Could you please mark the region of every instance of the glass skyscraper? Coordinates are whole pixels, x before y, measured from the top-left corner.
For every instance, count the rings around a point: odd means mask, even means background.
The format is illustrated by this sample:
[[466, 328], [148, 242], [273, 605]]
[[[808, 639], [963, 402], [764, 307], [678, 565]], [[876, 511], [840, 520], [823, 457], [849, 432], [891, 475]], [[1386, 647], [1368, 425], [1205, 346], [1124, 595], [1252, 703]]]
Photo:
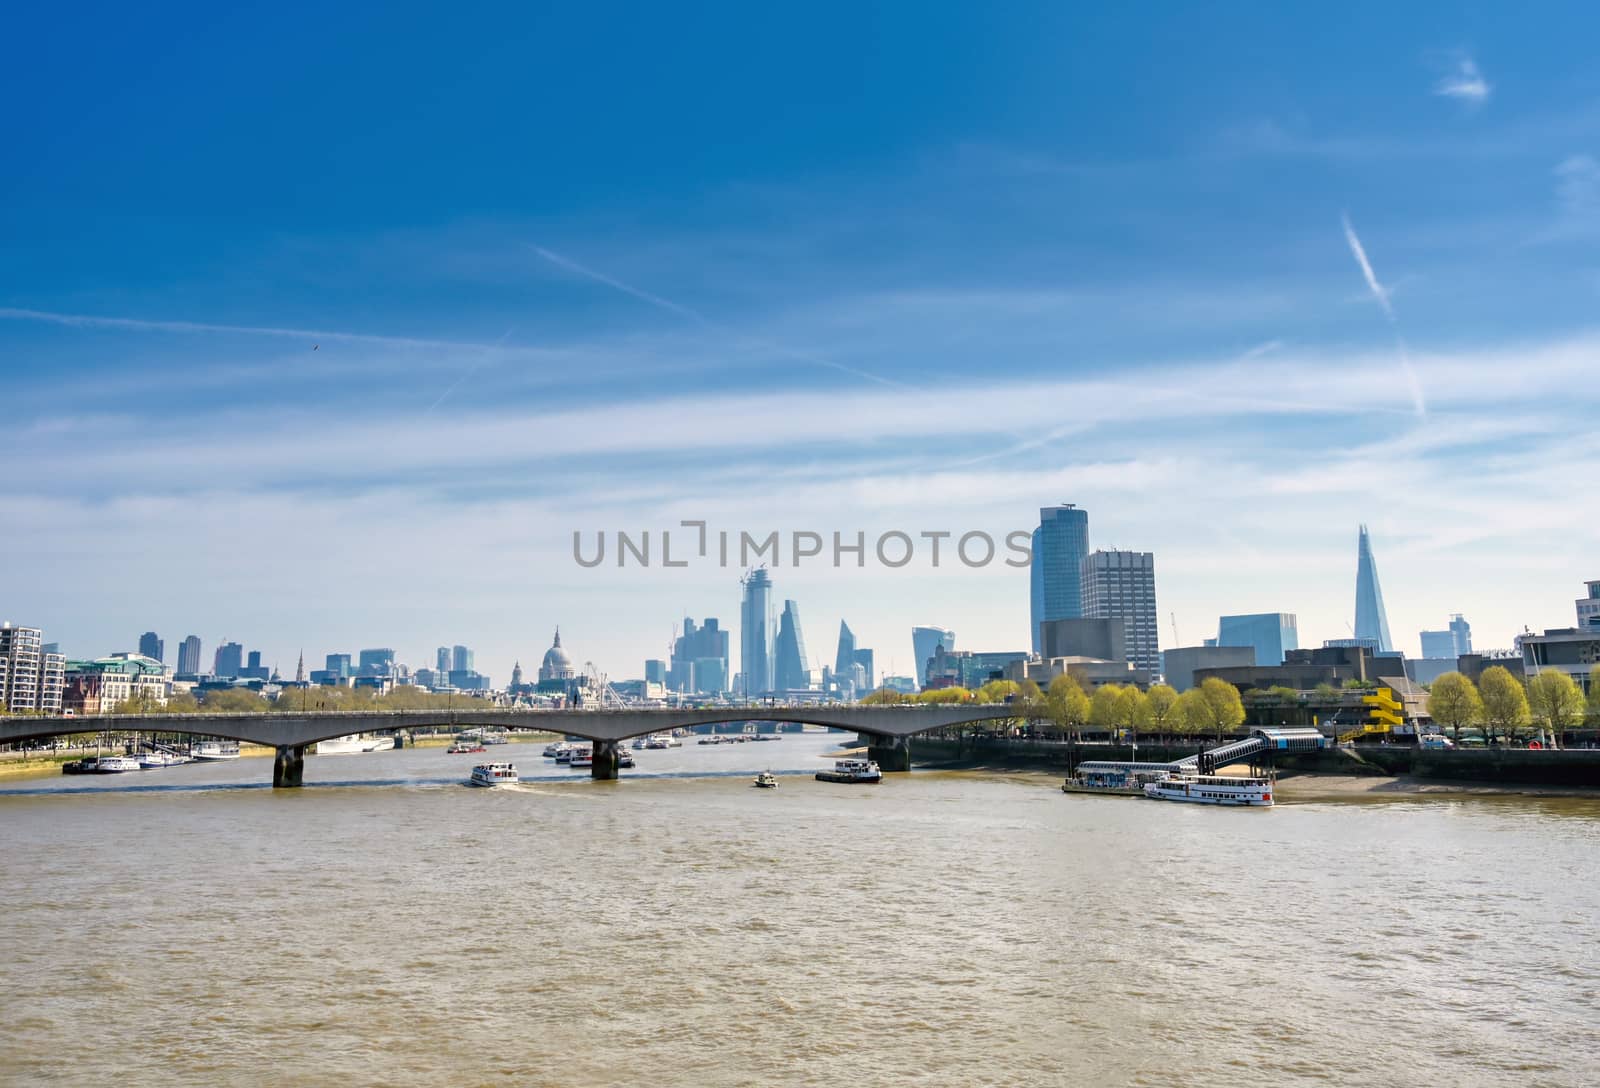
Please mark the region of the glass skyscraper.
[[741, 607], [741, 652], [742, 694], [752, 698], [761, 697], [773, 690], [774, 639], [774, 619], [771, 577], [764, 567], [750, 573], [742, 581], [744, 591]]
[[1081, 573], [1083, 560], [1088, 553], [1088, 513], [1072, 504], [1040, 508], [1040, 527], [1034, 532], [1031, 572], [1031, 642], [1035, 654], [1041, 651], [1040, 624], [1049, 620], [1082, 618]]
[[1084, 558], [1082, 566], [1082, 601], [1084, 617], [1096, 619], [1120, 619], [1123, 623], [1127, 661], [1138, 669], [1147, 670], [1153, 677], [1161, 669], [1153, 553], [1126, 551], [1095, 551]]
[[1298, 649], [1297, 615], [1282, 613], [1223, 616], [1219, 622], [1219, 634], [1215, 645], [1221, 647], [1253, 647], [1257, 666], [1282, 666], [1287, 651]]
[[786, 600], [779, 622], [774, 651], [774, 690], [781, 691], [806, 689], [810, 686], [806, 654], [797, 603], [792, 600]]
[[1379, 581], [1367, 526], [1362, 524], [1359, 531], [1354, 635], [1356, 639], [1372, 646], [1379, 653], [1390, 653], [1393, 649]]
[[942, 644], [947, 651], [954, 651], [956, 634], [951, 630], [934, 626], [913, 626], [912, 631], [916, 683], [920, 690], [926, 683], [927, 663], [933, 656], [937, 647]]

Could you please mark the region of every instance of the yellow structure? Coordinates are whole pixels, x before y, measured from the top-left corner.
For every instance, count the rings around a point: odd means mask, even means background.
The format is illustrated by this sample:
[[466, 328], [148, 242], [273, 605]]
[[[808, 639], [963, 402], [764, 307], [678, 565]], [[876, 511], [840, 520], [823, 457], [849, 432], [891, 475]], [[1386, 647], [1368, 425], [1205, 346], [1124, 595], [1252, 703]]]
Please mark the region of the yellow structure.
[[1360, 727], [1348, 731], [1339, 737], [1340, 742], [1350, 741], [1361, 735], [1387, 733], [1405, 723], [1404, 706], [1391, 688], [1381, 687], [1374, 693], [1363, 696], [1362, 701], [1368, 708], [1368, 720], [1362, 723]]

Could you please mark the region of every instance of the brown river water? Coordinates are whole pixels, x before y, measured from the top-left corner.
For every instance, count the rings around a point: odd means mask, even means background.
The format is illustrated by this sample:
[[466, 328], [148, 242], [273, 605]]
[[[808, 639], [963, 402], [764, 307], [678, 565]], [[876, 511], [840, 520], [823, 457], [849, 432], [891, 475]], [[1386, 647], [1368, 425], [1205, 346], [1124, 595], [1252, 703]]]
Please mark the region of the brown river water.
[[[1062, 794], [1049, 775], [915, 771], [867, 788], [811, 780], [838, 737], [813, 734], [774, 743], [640, 753], [640, 768], [606, 785], [555, 768], [527, 744], [499, 748], [531, 779], [515, 790], [472, 790], [461, 784], [474, 758], [431, 749], [308, 759], [305, 789], [271, 791], [269, 761], [258, 759], [98, 778], [0, 781], [4, 919], [0, 943], [0, 1084], [355, 1085], [1572, 1085], [1600, 1082], [1600, 799], [1493, 797], [1326, 801], [1247, 811]], [[751, 789], [750, 774], [766, 767], [785, 773], [777, 790]]]

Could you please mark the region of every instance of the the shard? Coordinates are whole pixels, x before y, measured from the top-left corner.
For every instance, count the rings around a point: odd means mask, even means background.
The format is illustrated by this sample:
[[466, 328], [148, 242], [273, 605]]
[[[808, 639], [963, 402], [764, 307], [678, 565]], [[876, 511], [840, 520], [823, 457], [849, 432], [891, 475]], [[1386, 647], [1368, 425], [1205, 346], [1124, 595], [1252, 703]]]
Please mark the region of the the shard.
[[1359, 535], [1354, 634], [1356, 639], [1370, 646], [1377, 652], [1386, 653], [1393, 649], [1380, 585], [1367, 526], [1362, 524]]

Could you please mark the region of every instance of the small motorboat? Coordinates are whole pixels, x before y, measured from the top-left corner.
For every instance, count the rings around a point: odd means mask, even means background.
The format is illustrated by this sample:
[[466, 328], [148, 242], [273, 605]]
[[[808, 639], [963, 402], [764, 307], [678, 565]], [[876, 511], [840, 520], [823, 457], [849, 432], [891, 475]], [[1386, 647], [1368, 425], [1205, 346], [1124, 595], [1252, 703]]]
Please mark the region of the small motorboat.
[[629, 750], [619, 747], [617, 751], [617, 767], [624, 769], [630, 769], [636, 766], [635, 758]]
[[515, 785], [519, 783], [518, 773], [513, 763], [506, 762], [488, 762], [475, 765], [468, 780], [468, 785], [484, 787], [494, 787]]
[[756, 788], [776, 788], [779, 784], [776, 776], [771, 771], [762, 771], [755, 779], [753, 783]]
[[447, 750], [447, 754], [471, 754], [482, 753], [486, 751], [484, 745], [480, 743], [461, 741], [456, 741]]
[[878, 784], [881, 779], [880, 768], [876, 762], [867, 760], [846, 759], [835, 761], [833, 771], [818, 772], [815, 776], [818, 781], [851, 784]]

